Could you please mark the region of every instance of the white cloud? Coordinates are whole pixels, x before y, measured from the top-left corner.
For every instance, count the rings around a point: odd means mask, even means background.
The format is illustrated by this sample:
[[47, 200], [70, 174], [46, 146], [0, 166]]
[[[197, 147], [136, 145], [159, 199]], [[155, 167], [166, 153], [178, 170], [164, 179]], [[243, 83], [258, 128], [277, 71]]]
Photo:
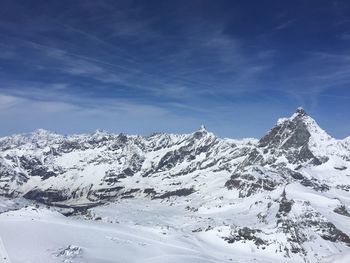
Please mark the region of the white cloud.
[[75, 133], [88, 132], [100, 128], [116, 132], [125, 132], [134, 133], [141, 132], [146, 133], [156, 131], [162, 131], [176, 128], [180, 124], [187, 123], [182, 129], [190, 128], [193, 121], [189, 121], [190, 118], [181, 118], [173, 114], [163, 107], [115, 99], [86, 99], [79, 105], [73, 102], [64, 102], [50, 99], [44, 100], [42, 98], [38, 100], [24, 97], [5, 94], [0, 93], [0, 123], [7, 123], [2, 128], [2, 134], [9, 134], [21, 132], [28, 132], [39, 128], [43, 128], [64, 133]]
[[10, 95], [0, 94], [0, 110], [5, 110], [15, 106], [23, 101], [23, 99], [13, 96]]

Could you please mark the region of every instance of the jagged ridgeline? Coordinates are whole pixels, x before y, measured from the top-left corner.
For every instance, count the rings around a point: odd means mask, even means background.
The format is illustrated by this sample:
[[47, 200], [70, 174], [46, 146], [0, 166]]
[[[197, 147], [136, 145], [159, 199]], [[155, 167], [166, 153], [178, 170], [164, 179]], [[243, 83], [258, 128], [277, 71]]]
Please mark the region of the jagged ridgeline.
[[146, 137], [121, 134], [113, 134], [101, 131], [90, 134], [65, 136], [39, 129], [33, 133], [8, 136], [0, 139], [0, 194], [9, 197], [22, 197], [53, 206], [87, 207], [123, 199], [143, 199], [173, 203], [189, 202], [189, 211], [196, 213], [204, 207], [212, 208], [229, 207], [231, 223], [227, 225], [219, 218], [213, 220], [213, 224], [201, 228], [193, 227], [194, 233], [211, 231], [232, 246], [248, 242], [260, 250], [272, 250], [286, 258], [316, 262], [333, 251], [343, 251], [350, 245], [349, 230], [350, 180], [350, 137], [339, 141], [327, 134], [301, 107], [289, 118], [282, 118], [261, 140], [251, 139], [236, 140], [219, 138], [202, 127], [192, 134], [173, 134], [157, 133]]

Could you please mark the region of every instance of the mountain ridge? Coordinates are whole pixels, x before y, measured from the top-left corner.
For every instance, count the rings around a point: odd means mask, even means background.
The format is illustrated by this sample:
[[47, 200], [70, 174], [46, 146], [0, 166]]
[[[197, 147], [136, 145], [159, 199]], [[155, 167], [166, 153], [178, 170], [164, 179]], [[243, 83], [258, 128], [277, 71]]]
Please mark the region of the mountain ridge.
[[[350, 245], [349, 230], [346, 223], [350, 202], [350, 148], [347, 140], [337, 140], [328, 135], [301, 107], [289, 118], [280, 119], [261, 139], [236, 139], [219, 138], [202, 126], [195, 132], [188, 134], [175, 134], [157, 133], [147, 136], [116, 134], [100, 131], [89, 134], [64, 136], [40, 129], [28, 135], [16, 135], [0, 138], [0, 195], [12, 198], [21, 197], [51, 206], [67, 207], [80, 212], [83, 207], [87, 212], [93, 206], [128, 200], [145, 200], [175, 204], [191, 204], [195, 216], [209, 209], [215, 211], [228, 207], [237, 213], [229, 218], [230, 225], [223, 224], [220, 214], [214, 214], [209, 231], [233, 246], [247, 243], [259, 250], [275, 247], [281, 257], [310, 262], [318, 260], [339, 250], [346, 251]], [[323, 200], [324, 204], [318, 204], [317, 198]], [[311, 254], [316, 249], [319, 255]], [[314, 246], [310, 241], [318, 240]]]

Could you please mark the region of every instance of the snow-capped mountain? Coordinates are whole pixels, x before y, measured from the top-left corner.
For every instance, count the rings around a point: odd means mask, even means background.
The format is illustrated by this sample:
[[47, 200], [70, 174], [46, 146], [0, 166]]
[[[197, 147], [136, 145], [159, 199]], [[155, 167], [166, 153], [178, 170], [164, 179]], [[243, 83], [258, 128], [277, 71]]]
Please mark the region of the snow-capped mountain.
[[[285, 262], [318, 262], [336, 254], [350, 252], [350, 215], [348, 211], [350, 203], [350, 139], [336, 140], [326, 133], [301, 107], [291, 117], [278, 120], [275, 126], [260, 140], [252, 139], [235, 140], [219, 138], [202, 127], [194, 133], [181, 135], [159, 133], [144, 137], [98, 131], [92, 134], [65, 136], [43, 130], [0, 138], [0, 194], [10, 200], [21, 198], [56, 207], [67, 208], [70, 214], [77, 216], [78, 211], [83, 211], [78, 217], [101, 220], [105, 222], [123, 221], [146, 225], [135, 217], [129, 218], [132, 212], [121, 214], [117, 211], [125, 211], [124, 204], [130, 208], [137, 207], [138, 213], [146, 218], [150, 216], [140, 205], [154, 207], [154, 214], [170, 213], [179, 220], [162, 219], [158, 225], [182, 232], [204, 240], [215, 240], [234, 253], [242, 253], [242, 260], [257, 258], [262, 262], [276, 261]], [[216, 258], [209, 262], [231, 262], [224, 252], [226, 259]], [[68, 247], [78, 253], [79, 248]], [[173, 205], [177, 210], [170, 210]]]

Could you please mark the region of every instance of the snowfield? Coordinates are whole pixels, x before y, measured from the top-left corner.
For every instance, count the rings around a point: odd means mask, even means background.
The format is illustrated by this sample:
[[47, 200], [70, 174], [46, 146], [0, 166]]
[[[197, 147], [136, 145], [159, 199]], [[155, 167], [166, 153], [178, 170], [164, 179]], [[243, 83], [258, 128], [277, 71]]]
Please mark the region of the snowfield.
[[[71, 218], [65, 217], [61, 214], [43, 207], [38, 208], [31, 206], [14, 211], [7, 212], [0, 215], [0, 235], [7, 248], [1, 246], [1, 257], [8, 259], [3, 262], [35, 262], [39, 263], [58, 262], [177, 262], [227, 262], [256, 262], [257, 258], [264, 262], [274, 262], [276, 258], [262, 254], [251, 257], [254, 247], [249, 245], [234, 248], [212, 233], [206, 233], [196, 234], [191, 231], [191, 213], [186, 211], [183, 206], [174, 207], [156, 201], [155, 203], [135, 200], [108, 205], [91, 210], [94, 215], [93, 221], [79, 216]], [[199, 223], [198, 226], [204, 225], [211, 220], [203, 217], [203, 224]]]
[[[67, 217], [58, 212], [56, 208], [48, 208], [42, 205], [29, 205], [24, 201], [23, 207], [17, 210], [11, 210], [0, 214], [0, 235], [1, 239], [0, 248], [2, 262], [22, 263], [29, 262], [47, 263], [52, 262], [177, 262], [232, 262], [304, 262], [303, 258], [285, 258], [282, 253], [276, 253], [277, 245], [268, 246], [264, 249], [259, 248], [251, 241], [228, 244], [222, 237], [230, 234], [233, 225], [256, 225], [245, 204], [233, 204], [222, 207], [208, 208], [202, 207], [196, 212], [189, 208], [190, 202], [186, 200], [176, 200], [178, 204], [155, 200], [130, 199], [103, 205], [90, 209], [84, 214]], [[345, 246], [330, 244], [321, 239], [317, 241], [317, 245], [309, 244], [311, 251], [322, 254], [326, 250], [333, 256], [325, 256], [323, 262], [349, 262], [350, 255]], [[267, 236], [271, 235], [282, 243], [286, 241], [284, 235], [274, 233], [274, 226], [268, 224], [264, 230]], [[342, 227], [348, 232], [350, 227], [344, 224]], [[319, 205], [328, 206], [327, 202]], [[317, 247], [324, 247], [318, 251]]]

